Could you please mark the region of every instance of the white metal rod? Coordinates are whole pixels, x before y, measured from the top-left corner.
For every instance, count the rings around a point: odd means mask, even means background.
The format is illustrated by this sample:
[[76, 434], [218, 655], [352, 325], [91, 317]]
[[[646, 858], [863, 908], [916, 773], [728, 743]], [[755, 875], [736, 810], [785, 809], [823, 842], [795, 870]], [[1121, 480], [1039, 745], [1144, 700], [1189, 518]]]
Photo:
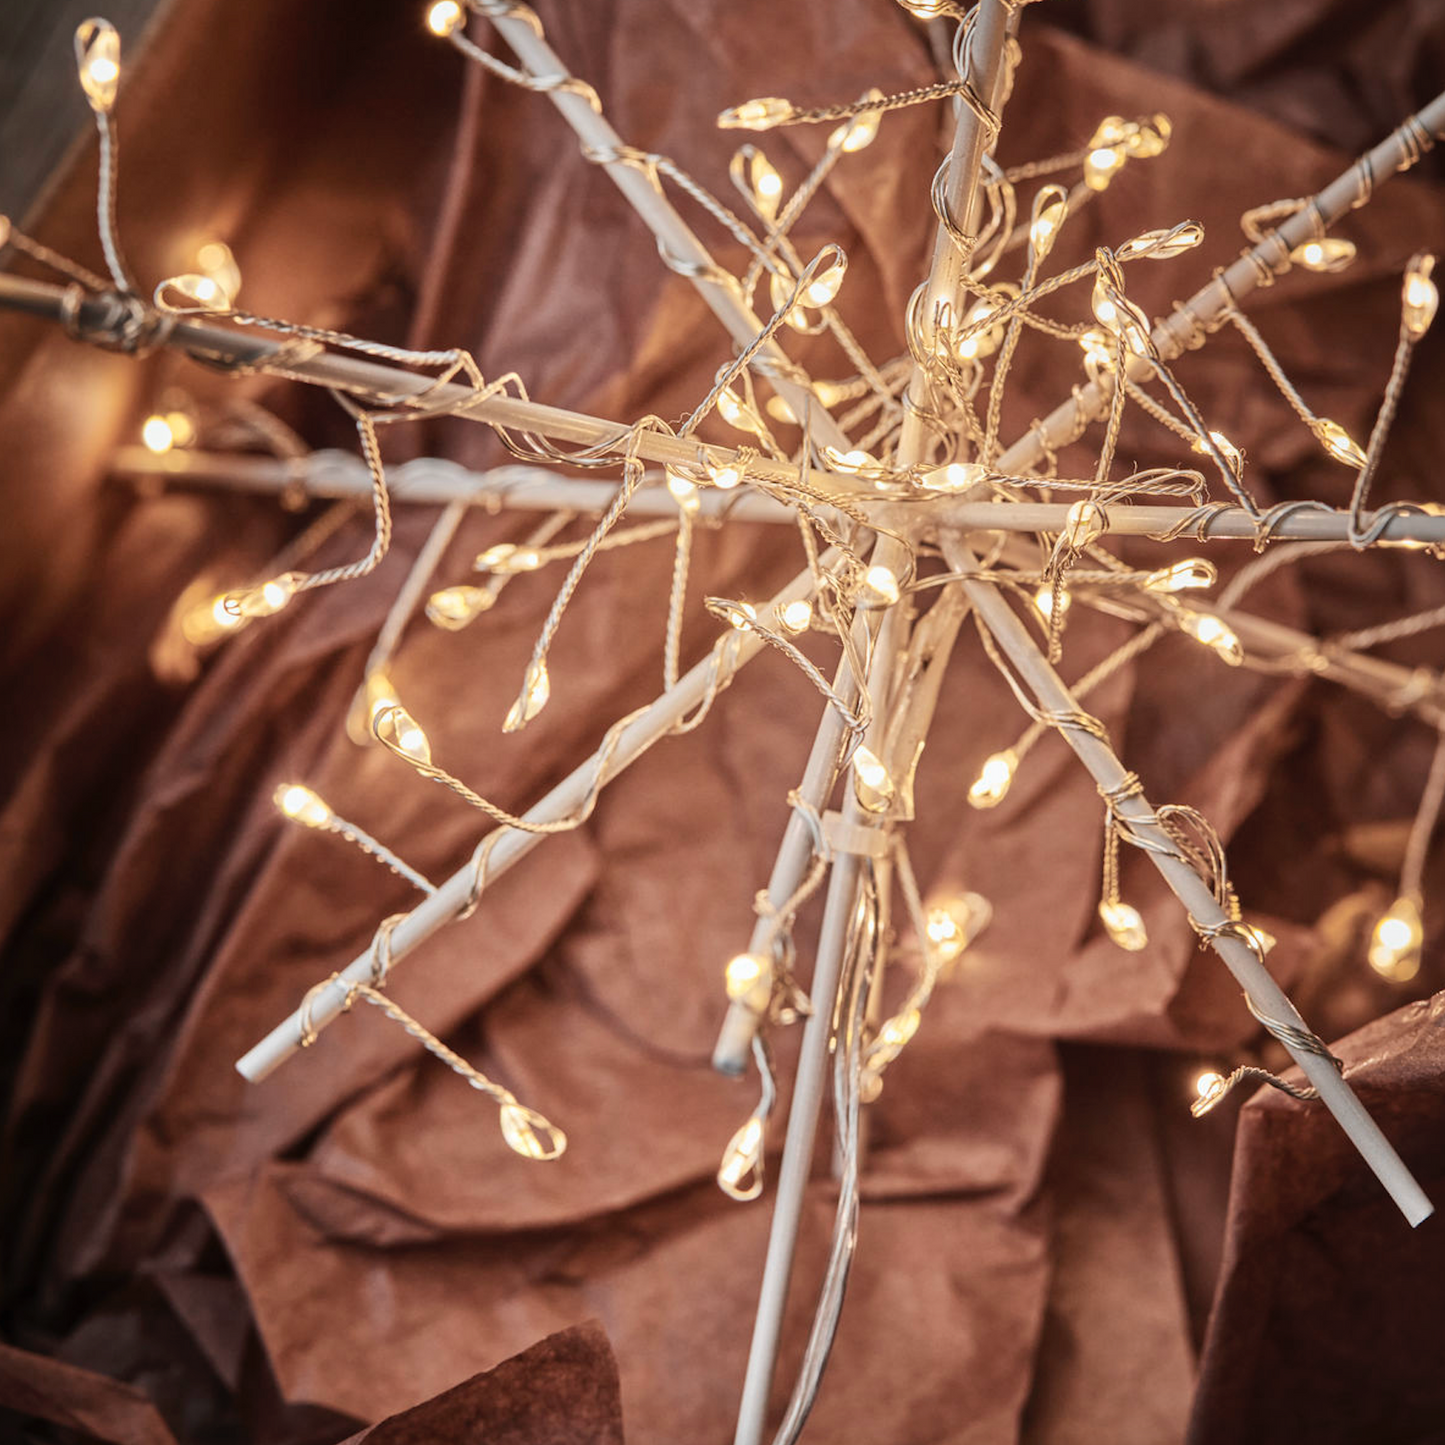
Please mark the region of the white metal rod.
[[[707, 692], [718, 658], [711, 652], [621, 732], [603, 779], [610, 782], [699, 704]], [[470, 860], [439, 885], [436, 892], [405, 916], [390, 935], [390, 956], [394, 966], [442, 927], [453, 921], [468, 901], [475, 875]], [[236, 1062], [237, 1071], [254, 1083], [264, 1078], [300, 1048], [302, 1014], [299, 1008]], [[554, 821], [571, 815], [583, 804], [597, 774], [596, 753], [561, 782], [525, 815], [529, 822]], [[370, 981], [374, 961], [369, 947], [340, 972], [341, 981], [317, 993], [310, 1006], [310, 1027], [318, 1033], [339, 1015], [347, 997], [347, 983]], [[549, 835], [506, 830], [488, 859], [486, 875], [490, 884]], [[724, 687], [734, 673], [766, 645], [758, 635], [744, 629], [736, 635], [731, 665], [723, 655], [718, 685]], [[810, 572], [803, 572], [770, 601], [769, 608], [810, 595], [813, 584]], [[837, 559], [825, 553], [825, 565]]]
[[[814, 1011], [805, 1025], [771, 1223], [768, 1249], [733, 1445], [761, 1445], [806, 1188], [812, 1165], [817, 1122], [826, 1084], [834, 1003], [848, 942], [854, 933], [861, 871], [855, 854], [843, 854], [833, 861], [810, 993]], [[964, 79], [997, 110], [1002, 96], [1010, 7], [1001, 0], [978, 0], [968, 40]], [[957, 224], [974, 235], [981, 206], [981, 161], [988, 139], [972, 110], [960, 105], [950, 159], [945, 200]], [[866, 744], [878, 752], [887, 726], [895, 663], [908, 642], [910, 602], [906, 599], [885, 611], [869, 661], [868, 689], [873, 708]], [[948, 299], [956, 308], [963, 267], [959, 251], [940, 223], [927, 285], [930, 298]], [[899, 445], [899, 467], [906, 469], [926, 458], [927, 433], [912, 408], [906, 413]], [[893, 536], [881, 535], [873, 559], [901, 574], [908, 548]], [[844, 786], [843, 815], [850, 823], [878, 826], [878, 816], [862, 812], [853, 788]], [[909, 389], [916, 393], [924, 384], [916, 365]]]
[[[1326, 1058], [1281, 1041], [1413, 1227], [1433, 1213], [1433, 1205], [1340, 1075]], [[1064, 714], [1081, 712], [1077, 702], [1034, 643], [1027, 630], [993, 584], [970, 579], [963, 584], [979, 616], [1044, 711]], [[1208, 929], [1226, 922], [1226, 915], [1208, 886], [1188, 864], [1174, 855], [1174, 842], [1155, 821], [1152, 805], [1142, 795], [1125, 799], [1117, 808], [1132, 832], [1170, 851], [1144, 850], [1192, 918]], [[1263, 1014], [1284, 1024], [1305, 1030], [1303, 1020], [1253, 951], [1240, 940], [1224, 935], [1210, 940], [1213, 948]], [[1109, 743], [1074, 727], [1058, 729], [1104, 793], [1119, 789], [1127, 773]], [[963, 541], [950, 540], [946, 550], [950, 565], [961, 571], [977, 570], [977, 560]]]
[[[125, 477], [161, 477], [177, 482], [257, 494], [277, 494], [299, 486], [313, 498], [369, 498], [372, 488], [370, 472], [358, 455], [338, 450], [320, 450], [294, 462], [258, 456], [177, 449], [158, 455], [139, 445], [118, 449], [112, 470]], [[566, 477], [543, 467], [518, 464], [474, 472], [446, 459], [423, 457], [386, 469], [393, 502], [432, 505], [460, 501], [483, 507], [498, 502], [516, 509], [602, 513], [616, 497], [617, 482]], [[788, 506], [746, 486], [729, 491], [703, 486], [698, 492], [699, 518], [795, 524], [796, 514]], [[629, 515], [676, 516], [679, 505], [654, 473], [652, 486], [644, 482], [629, 504]]]

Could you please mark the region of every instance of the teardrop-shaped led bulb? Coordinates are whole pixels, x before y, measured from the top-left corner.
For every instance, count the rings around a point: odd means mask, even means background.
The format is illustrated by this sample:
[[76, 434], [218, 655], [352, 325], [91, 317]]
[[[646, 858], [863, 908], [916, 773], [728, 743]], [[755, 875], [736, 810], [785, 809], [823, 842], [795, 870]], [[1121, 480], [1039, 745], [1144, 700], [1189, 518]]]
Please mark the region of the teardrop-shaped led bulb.
[[1211, 562], [1198, 558], [1188, 558], [1180, 561], [1150, 574], [1143, 585], [1150, 590], [1159, 593], [1172, 593], [1185, 590], [1200, 590], [1212, 586], [1217, 579], [1217, 570]]
[[1422, 338], [1434, 319], [1439, 306], [1439, 292], [1432, 276], [1436, 258], [1432, 255], [1422, 253], [1412, 258], [1405, 276], [1402, 293], [1402, 315], [1405, 328], [1411, 339], [1417, 341]]
[[426, 615], [432, 623], [446, 630], [459, 630], [475, 619], [480, 613], [489, 609], [495, 602], [495, 596], [489, 589], [468, 585], [457, 585], [432, 592], [426, 606]]
[[886, 813], [895, 796], [896, 788], [887, 768], [874, 752], [866, 746], [859, 746], [854, 753], [852, 763], [854, 795], [860, 807], [868, 812], [877, 814]]
[[499, 1113], [500, 1128], [506, 1142], [513, 1151], [525, 1158], [537, 1161], [548, 1161], [559, 1157], [566, 1151], [567, 1139], [563, 1131], [537, 1112], [517, 1102], [508, 1102], [501, 1105]]
[[747, 129], [760, 131], [770, 129], [791, 116], [795, 109], [789, 101], [776, 97], [764, 97], [748, 101], [724, 111], [718, 116], [717, 125], [723, 129]]
[[1320, 418], [1314, 423], [1313, 430], [1327, 452], [1336, 460], [1355, 469], [1364, 466], [1366, 459], [1365, 452], [1340, 425], [1329, 419]]
[[733, 1001], [743, 1003], [755, 1013], [763, 1013], [771, 1002], [773, 983], [773, 968], [769, 958], [762, 954], [742, 953], [731, 959], [725, 968], [725, 986], [728, 998]]
[[1142, 918], [1137, 909], [1123, 901], [1106, 899], [1099, 904], [1098, 913], [1110, 937], [1117, 946], [1128, 951], [1137, 952], [1147, 947], [1148, 937]]
[[987, 809], [998, 805], [1006, 796], [1011, 786], [1018, 764], [1018, 755], [1011, 749], [990, 756], [983, 765], [978, 776], [971, 785], [967, 797], [971, 806], [978, 809]]
[[755, 207], [764, 220], [770, 224], [776, 219], [784, 186], [782, 176], [768, 158], [759, 150], [754, 149], [748, 161], [749, 180]]
[[717, 1182], [720, 1188], [733, 1199], [745, 1201], [759, 1197], [763, 1187], [762, 1163], [764, 1138], [763, 1121], [755, 1115], [749, 1118], [734, 1135], [725, 1149], [717, 1175]]
[[82, 22], [74, 33], [74, 49], [80, 83], [92, 110], [99, 114], [108, 114], [115, 102], [120, 74], [120, 39], [116, 29], [107, 19], [93, 18]]
[[1290, 259], [1305, 269], [1315, 272], [1337, 272], [1346, 268], [1354, 260], [1357, 253], [1354, 243], [1339, 237], [1325, 237], [1308, 241], [1297, 247], [1290, 254]]
[[867, 1050], [865, 1057], [867, 1066], [875, 1072], [879, 1072], [895, 1059], [915, 1035], [921, 1023], [921, 1012], [916, 1008], [911, 1008], [886, 1020], [881, 1026], [876, 1037]]
[[256, 618], [274, 615], [288, 605], [297, 592], [298, 574], [286, 573], [255, 586], [234, 590], [223, 595], [221, 605], [228, 611], [239, 617]]
[[325, 827], [332, 820], [333, 814], [322, 798], [311, 789], [301, 784], [280, 784], [274, 792], [273, 799], [279, 810], [287, 817], [308, 827], [317, 828]]
[[423, 729], [406, 709], [399, 704], [393, 704], [378, 711], [373, 717], [372, 729], [376, 737], [391, 750], [423, 766], [431, 765], [431, 750], [429, 740]]
[[1237, 635], [1221, 618], [1209, 613], [1184, 612], [1179, 619], [1181, 628], [1187, 634], [1216, 653], [1223, 661], [1232, 666], [1243, 665], [1244, 651]]
[[525, 674], [521, 693], [510, 709], [503, 725], [503, 732], [517, 731], [541, 712], [550, 698], [550, 680], [545, 659], [538, 658], [529, 664]]
[[1402, 895], [1378, 921], [1373, 931], [1367, 957], [1371, 967], [1383, 977], [1393, 982], [1408, 982], [1418, 974], [1423, 940], [1423, 923], [1418, 902], [1413, 898]]
[[901, 593], [898, 578], [890, 568], [882, 564], [876, 564], [867, 568], [857, 600], [861, 606], [873, 609], [894, 606], [900, 599]]

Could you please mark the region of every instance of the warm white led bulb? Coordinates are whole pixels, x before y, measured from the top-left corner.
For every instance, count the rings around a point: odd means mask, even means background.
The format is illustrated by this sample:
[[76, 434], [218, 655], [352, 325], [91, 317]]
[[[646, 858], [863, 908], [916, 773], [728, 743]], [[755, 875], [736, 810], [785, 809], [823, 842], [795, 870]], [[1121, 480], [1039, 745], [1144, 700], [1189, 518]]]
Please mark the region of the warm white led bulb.
[[464, 585], [457, 585], [432, 592], [426, 606], [426, 615], [434, 624], [447, 630], [459, 630], [496, 602], [495, 594], [487, 588]]
[[1072, 503], [1066, 516], [1064, 535], [1066, 541], [1072, 549], [1081, 550], [1102, 536], [1108, 525], [1107, 515], [1102, 506], [1092, 501], [1083, 500]]
[[1010, 789], [1018, 764], [1018, 755], [1011, 749], [991, 755], [984, 763], [979, 774], [971, 785], [967, 796], [969, 804], [978, 809], [992, 808], [1002, 802]]
[[1393, 982], [1407, 982], [1415, 977], [1419, 970], [1421, 949], [1423, 942], [1423, 922], [1418, 903], [1414, 898], [1402, 895], [1378, 921], [1373, 932], [1367, 956], [1369, 964], [1377, 973]]
[[929, 471], [921, 479], [921, 483], [927, 490], [951, 493], [962, 492], [985, 481], [988, 475], [987, 469], [978, 463], [952, 463]]
[[1180, 618], [1181, 629], [1200, 643], [1210, 648], [1225, 662], [1233, 666], [1242, 665], [1244, 658], [1243, 647], [1234, 631], [1219, 617], [1208, 613], [1184, 612]]
[[[1033, 604], [1038, 613], [1046, 622], [1051, 620], [1054, 614], [1055, 594], [1052, 585], [1046, 584], [1037, 589], [1033, 597]], [[1057, 596], [1058, 614], [1061, 620], [1067, 613], [1072, 603], [1071, 596], [1067, 590], [1060, 590]]]
[[1140, 951], [1147, 947], [1148, 939], [1142, 917], [1136, 908], [1123, 901], [1105, 899], [1099, 904], [1098, 914], [1113, 942], [1119, 947], [1132, 952]]
[[667, 489], [682, 511], [692, 514], [698, 512], [700, 505], [700, 496], [697, 484], [687, 477], [668, 468], [665, 472]]
[[762, 1192], [762, 1182], [760, 1166], [764, 1139], [763, 1121], [754, 1115], [737, 1131], [725, 1149], [717, 1176], [718, 1185], [731, 1197], [742, 1200], [754, 1199]]
[[860, 807], [871, 813], [883, 813], [887, 811], [896, 793], [895, 785], [887, 768], [874, 752], [866, 746], [859, 746], [854, 753], [852, 762], [854, 794]]
[[797, 599], [780, 605], [777, 609], [778, 620], [783, 630], [796, 635], [806, 631], [811, 624], [813, 613], [812, 603], [807, 599]]
[[1226, 1081], [1223, 1076], [1216, 1071], [1207, 1070], [1200, 1073], [1193, 1082], [1196, 1095], [1199, 1100], [1208, 1100], [1216, 1096], [1224, 1086]]
[[1180, 561], [1150, 574], [1143, 585], [1150, 590], [1161, 593], [1205, 589], [1213, 585], [1217, 578], [1217, 571], [1213, 564], [1202, 558], [1188, 558]]
[[1126, 157], [1122, 150], [1113, 146], [1099, 146], [1089, 151], [1084, 162], [1084, 180], [1089, 189], [1099, 191], [1106, 189], [1115, 174], [1123, 167]]
[[120, 74], [120, 39], [115, 27], [107, 20], [95, 18], [82, 22], [77, 28], [74, 38], [75, 53], [80, 83], [92, 110], [99, 114], [106, 114], [114, 107]]
[[868, 568], [864, 576], [862, 589], [858, 599], [862, 605], [875, 608], [893, 606], [900, 600], [901, 593], [898, 578], [890, 568], [882, 564], [874, 564]]
[[513, 1151], [525, 1158], [537, 1161], [545, 1161], [557, 1158], [566, 1150], [567, 1140], [564, 1132], [535, 1111], [513, 1101], [502, 1104], [499, 1113], [499, 1121], [504, 1140]]
[[537, 658], [530, 663], [524, 676], [522, 692], [509, 711], [503, 725], [503, 732], [517, 731], [541, 712], [550, 699], [550, 680], [545, 659]]
[[285, 816], [311, 828], [325, 827], [332, 820], [333, 814], [323, 800], [312, 789], [300, 784], [280, 784], [273, 794], [274, 803]]
[[1290, 259], [1305, 269], [1316, 272], [1335, 272], [1346, 268], [1356, 257], [1356, 247], [1351, 241], [1335, 237], [1325, 237], [1309, 241], [1294, 249], [1290, 254]]
[[1412, 258], [1404, 280], [1402, 296], [1402, 315], [1405, 328], [1411, 339], [1417, 341], [1422, 338], [1434, 319], [1439, 306], [1439, 292], [1432, 275], [1436, 257], [1428, 254], [1421, 254]]
[[1313, 430], [1325, 449], [1335, 460], [1353, 468], [1363, 467], [1366, 461], [1366, 454], [1343, 427], [1330, 419], [1320, 418], [1313, 424]]
[[717, 124], [721, 129], [739, 129], [764, 130], [770, 129], [791, 116], [794, 108], [788, 100], [776, 97], [764, 97], [751, 100], [722, 112], [718, 117]]
[[771, 1000], [773, 983], [773, 971], [771, 962], [764, 954], [744, 953], [735, 956], [726, 965], [724, 977], [727, 995], [730, 1000], [744, 1004], [754, 1012], [761, 1013], [766, 1010]]
[[170, 451], [176, 442], [176, 437], [169, 422], [165, 416], [160, 414], [153, 414], [144, 421], [141, 430], [142, 442], [148, 450], [157, 455]]
[[393, 703], [373, 713], [372, 730], [384, 744], [415, 762], [426, 765], [431, 763], [431, 749], [427, 735], [411, 714], [398, 703]]

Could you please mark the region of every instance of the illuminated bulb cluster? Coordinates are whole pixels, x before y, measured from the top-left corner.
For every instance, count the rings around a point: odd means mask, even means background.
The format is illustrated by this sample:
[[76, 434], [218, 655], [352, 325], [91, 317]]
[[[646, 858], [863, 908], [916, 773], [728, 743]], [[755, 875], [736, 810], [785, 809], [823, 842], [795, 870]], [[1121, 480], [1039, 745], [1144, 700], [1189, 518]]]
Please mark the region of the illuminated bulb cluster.
[[1016, 772], [1019, 760], [1015, 752], [1011, 749], [991, 755], [984, 763], [979, 774], [969, 788], [968, 801], [975, 809], [987, 809], [998, 805], [1007, 796]]
[[276, 806], [286, 817], [311, 828], [325, 828], [332, 820], [334, 815], [326, 803], [312, 789], [300, 784], [282, 784], [277, 787], [273, 796]]
[[1367, 955], [1370, 966], [1383, 977], [1393, 982], [1408, 982], [1418, 974], [1423, 940], [1423, 923], [1418, 902], [1413, 897], [1401, 896], [1378, 921], [1373, 931]]
[[1180, 614], [1179, 625], [1184, 632], [1212, 650], [1229, 665], [1238, 666], [1244, 662], [1244, 651], [1238, 637], [1224, 621], [1213, 614], [1185, 611]]
[[1131, 905], [1118, 899], [1105, 899], [1098, 905], [1098, 914], [1113, 942], [1122, 949], [1132, 952], [1142, 951], [1148, 944], [1147, 932], [1139, 911]]
[[1172, 129], [1166, 116], [1157, 113], [1145, 121], [1127, 121], [1117, 116], [1109, 116], [1102, 121], [1089, 142], [1083, 170], [1085, 183], [1092, 190], [1103, 191], [1129, 158], [1146, 158], [1158, 155], [1167, 147]]
[[146, 448], [154, 454], [163, 454], [175, 447], [187, 447], [195, 441], [196, 429], [191, 417], [182, 411], [171, 411], [164, 413], [156, 413], [148, 416], [141, 428], [141, 439]]

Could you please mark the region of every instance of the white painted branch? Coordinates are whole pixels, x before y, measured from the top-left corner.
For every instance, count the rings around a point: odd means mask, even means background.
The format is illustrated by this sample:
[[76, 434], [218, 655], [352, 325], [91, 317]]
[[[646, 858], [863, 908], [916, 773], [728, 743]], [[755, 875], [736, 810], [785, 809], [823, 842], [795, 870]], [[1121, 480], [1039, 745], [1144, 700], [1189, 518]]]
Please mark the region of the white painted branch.
[[[1417, 1225], [1434, 1211], [1432, 1204], [1347, 1084], [1327, 1059], [1282, 1040], [1288, 1051], [1411, 1224]], [[976, 611], [1043, 711], [1064, 714], [1079, 713], [1080, 707], [994, 584], [972, 579], [963, 584]], [[1174, 843], [1154, 819], [1154, 809], [1141, 794], [1120, 802], [1118, 811], [1133, 833], [1168, 851], [1144, 850], [1191, 917], [1208, 929], [1226, 922], [1226, 916], [1206, 882], [1186, 863], [1174, 855]], [[1241, 941], [1226, 935], [1214, 938], [1210, 944], [1263, 1015], [1299, 1029], [1308, 1028], [1255, 953]], [[1119, 789], [1127, 772], [1109, 743], [1076, 728], [1058, 729], [1104, 793]], [[960, 571], [977, 571], [977, 560], [964, 542], [952, 538], [945, 549], [951, 566]]]
[[[696, 707], [706, 695], [716, 662], [712, 651], [621, 733], [603, 779], [610, 782]], [[469, 861], [438, 886], [437, 891], [405, 916], [392, 933], [390, 954], [393, 967], [441, 928], [453, 921], [469, 899], [475, 872]], [[238, 1072], [255, 1083], [268, 1075], [301, 1047], [301, 1012], [299, 1008], [237, 1062]], [[525, 815], [529, 822], [555, 821], [575, 813], [587, 796], [597, 772], [596, 753], [560, 783]], [[347, 982], [369, 982], [373, 972], [370, 946], [340, 972], [342, 981], [318, 992], [309, 1010], [312, 1029], [319, 1032], [338, 1016], [347, 996]], [[487, 866], [487, 883], [493, 882], [549, 835], [506, 830], [492, 851]], [[734, 661], [719, 672], [721, 686], [765, 645], [757, 635], [745, 630], [736, 634]], [[767, 604], [768, 608], [811, 595], [812, 574], [803, 572]], [[838, 558], [831, 552], [823, 560], [831, 566]]]

